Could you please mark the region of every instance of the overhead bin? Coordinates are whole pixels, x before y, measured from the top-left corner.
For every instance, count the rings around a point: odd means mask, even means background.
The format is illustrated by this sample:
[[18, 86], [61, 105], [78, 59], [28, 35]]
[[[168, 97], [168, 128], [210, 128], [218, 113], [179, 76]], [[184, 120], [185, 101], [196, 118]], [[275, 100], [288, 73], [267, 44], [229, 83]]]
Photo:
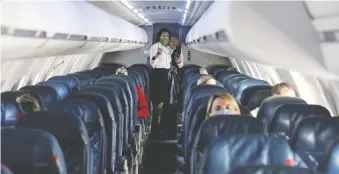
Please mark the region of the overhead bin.
[[2, 4], [2, 44], [1, 48], [2, 52], [1, 61], [6, 61], [14, 59], [45, 57], [74, 54], [78, 54], [94, 52], [102, 52], [119, 51], [139, 48], [145, 45], [147, 41], [147, 34], [143, 29], [132, 24], [118, 17], [112, 15], [91, 4], [86, 1], [33, 1], [28, 2], [22, 1], [4, 1]]
[[236, 58], [273, 66], [279, 68], [283, 68], [296, 71], [313, 76], [318, 76], [323, 78], [338, 79], [339, 72], [338, 69], [331, 68], [325, 63], [324, 58], [328, 53], [324, 53], [325, 50], [331, 50], [332, 59], [339, 56], [339, 50], [336, 46], [329, 47], [321, 46], [319, 35], [307, 13], [302, 1], [215, 1], [190, 30], [186, 38], [186, 44], [191, 48], [200, 51], [223, 56]]

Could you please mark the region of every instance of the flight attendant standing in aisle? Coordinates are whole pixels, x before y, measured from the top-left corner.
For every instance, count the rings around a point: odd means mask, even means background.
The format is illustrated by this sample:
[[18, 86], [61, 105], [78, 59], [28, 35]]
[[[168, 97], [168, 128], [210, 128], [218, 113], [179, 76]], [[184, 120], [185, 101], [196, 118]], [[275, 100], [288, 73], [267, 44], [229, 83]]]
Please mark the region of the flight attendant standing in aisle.
[[[172, 59], [171, 54], [172, 51], [169, 46], [170, 31], [166, 29], [161, 29], [158, 33], [156, 38], [157, 42], [151, 46], [150, 51], [150, 63], [153, 68], [151, 80], [151, 96], [154, 107], [153, 113], [157, 119], [158, 124], [160, 123], [163, 105], [169, 103], [169, 82], [168, 77], [169, 71], [171, 67], [171, 63]], [[178, 61], [177, 63], [182, 63]]]

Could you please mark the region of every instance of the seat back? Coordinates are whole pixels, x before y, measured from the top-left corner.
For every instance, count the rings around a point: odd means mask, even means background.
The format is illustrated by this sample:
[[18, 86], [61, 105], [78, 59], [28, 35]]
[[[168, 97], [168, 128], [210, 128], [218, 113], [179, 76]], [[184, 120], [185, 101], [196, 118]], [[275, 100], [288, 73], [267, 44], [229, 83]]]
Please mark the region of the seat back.
[[280, 106], [276, 111], [274, 116], [268, 127], [268, 132], [271, 133], [283, 133], [289, 137], [293, 135], [292, 134], [294, 130], [298, 125], [302, 119], [308, 117], [317, 116], [330, 117], [330, 115], [329, 111], [325, 108], [319, 105], [297, 104], [287, 104]]
[[[199, 166], [203, 166], [204, 150], [212, 140], [220, 136], [231, 134], [268, 134], [263, 128], [262, 123], [254, 117], [247, 116], [231, 115], [221, 115], [219, 116], [214, 116], [207, 119], [202, 123], [199, 130], [194, 139], [192, 149], [189, 149], [191, 152], [190, 160], [185, 164], [190, 164], [190, 173], [199, 173]], [[227, 172], [222, 172], [225, 173]]]
[[267, 130], [268, 128], [268, 126], [272, 120], [277, 109], [279, 107], [285, 104], [307, 104], [306, 101], [300, 98], [294, 97], [273, 96], [268, 98], [263, 101], [260, 107], [257, 115], [257, 119], [261, 120], [266, 128]]
[[117, 135], [116, 142], [116, 155], [118, 156], [122, 156], [122, 154], [123, 148], [127, 146], [127, 140], [128, 138], [126, 134], [124, 134], [124, 118], [121, 105], [120, 100], [116, 92], [112, 88], [104, 86], [90, 86], [82, 90], [84, 92], [92, 92], [104, 95], [110, 101], [111, 107], [113, 111], [117, 128], [116, 137]]
[[252, 111], [253, 110], [259, 107], [263, 101], [264, 100], [269, 97], [271, 96], [271, 90], [261, 90], [254, 92], [251, 96], [250, 94], [249, 102], [248, 100], [247, 108]]
[[102, 151], [103, 156], [102, 163], [108, 172], [113, 172], [115, 168], [117, 152], [118, 151], [117, 146], [117, 125], [112, 107], [109, 100], [105, 95], [95, 92], [83, 92], [83, 91], [72, 95], [70, 99], [81, 99], [91, 101], [96, 103], [99, 108], [103, 118], [104, 122], [106, 136], [106, 140], [103, 144], [103, 153]]
[[273, 165], [294, 166], [295, 162], [294, 158], [295, 154], [290, 148], [288, 142], [283, 137], [279, 137], [263, 135], [237, 135], [227, 135], [217, 138], [210, 143], [204, 152], [204, 154], [201, 165], [202, 169], [195, 174], [207, 173], [205, 174], [227, 173], [233, 169], [245, 166], [246, 165]]
[[67, 166], [68, 173], [78, 172], [79, 173], [88, 173], [91, 169], [89, 165], [90, 161], [90, 149], [88, 141], [88, 136], [87, 131], [83, 122], [77, 117], [73, 114], [61, 111], [59, 112], [41, 111], [43, 112], [35, 112], [26, 114], [18, 120], [17, 125], [18, 128], [29, 128], [38, 129], [50, 132], [54, 136], [56, 137], [63, 151]]
[[73, 98], [68, 100], [58, 101], [53, 104], [54, 107], [50, 108], [49, 111], [57, 111], [55, 112], [61, 111], [68, 112], [73, 114], [82, 120], [84, 123], [88, 134], [91, 151], [91, 160], [92, 172], [96, 174], [104, 171], [102, 163], [103, 155], [102, 153], [103, 149], [103, 142], [106, 141], [106, 135], [105, 131], [104, 122], [100, 111], [95, 103], [87, 100]]
[[237, 77], [249, 77], [243, 74], [231, 74], [233, 75], [226, 76], [221, 78], [221, 81], [225, 88], [227, 90], [231, 92], [230, 85], [231, 87], [232, 79], [233, 79]]
[[[254, 78], [245, 75], [244, 76], [240, 76], [236, 77], [229, 81], [227, 88], [229, 91], [231, 93], [236, 96], [237, 89], [242, 81], [246, 81], [247, 80], [252, 79]], [[255, 78], [254, 80], [256, 80]]]
[[65, 98], [71, 94], [71, 88], [70, 88], [65, 84], [61, 82], [47, 81], [44, 82], [39, 82], [39, 83], [35, 85], [38, 86], [46, 86], [50, 87], [54, 89], [57, 95], [57, 100], [61, 100]]
[[78, 79], [74, 77], [70, 76], [54, 76], [50, 78], [46, 81], [60, 82], [65, 84], [71, 89], [71, 93], [74, 93], [78, 91], [79, 89], [79, 83], [80, 83]]
[[[34, 129], [10, 128], [1, 128], [1, 162], [11, 170], [15, 174], [31, 173], [38, 174], [62, 174], [67, 173], [67, 169], [63, 153], [58, 141], [52, 134], [47, 131], [38, 130]], [[3, 172], [3, 166], [2, 168], [2, 174]]]
[[339, 126], [338, 128], [339, 121], [339, 117], [327, 117], [322, 116], [318, 117], [306, 117], [301, 121], [290, 139], [290, 144], [310, 168], [317, 168], [320, 162], [325, 160], [326, 156], [327, 148], [334, 140], [339, 139]]
[[23, 114], [22, 108], [20, 107], [18, 103], [12, 100], [6, 100], [2, 95], [1, 98], [1, 126], [4, 127], [13, 127], [15, 126], [17, 121]]
[[339, 165], [338, 161], [339, 151], [339, 139], [338, 139], [333, 142], [335, 143], [332, 143], [326, 154], [326, 160], [325, 158], [323, 165], [322, 163], [322, 168], [320, 168], [320, 171], [323, 171], [327, 173], [325, 174], [337, 174], [339, 171]]
[[82, 73], [78, 74], [74, 73], [73, 74], [69, 74], [65, 76], [70, 76], [75, 78], [78, 79], [79, 83], [79, 89], [82, 89], [86, 87], [91, 84], [92, 84], [92, 77], [91, 79], [90, 75], [86, 74], [80, 74]]
[[238, 87], [236, 90], [236, 97], [235, 97], [238, 101], [244, 105], [247, 105], [252, 94], [260, 90], [271, 90], [272, 88], [268, 82], [262, 80], [252, 79], [248, 79], [240, 82]]
[[304, 168], [294, 167], [279, 165], [247, 165], [247, 166], [236, 168], [227, 173], [228, 174], [265, 174], [263, 173], [268, 174], [325, 174], [321, 172], [316, 172], [309, 169]]

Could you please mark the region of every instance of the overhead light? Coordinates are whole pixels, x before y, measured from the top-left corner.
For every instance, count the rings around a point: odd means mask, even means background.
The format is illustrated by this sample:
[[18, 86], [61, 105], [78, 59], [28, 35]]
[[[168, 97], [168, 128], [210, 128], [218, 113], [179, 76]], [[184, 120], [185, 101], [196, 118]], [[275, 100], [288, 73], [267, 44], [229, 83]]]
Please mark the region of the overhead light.
[[143, 19], [145, 18], [142, 14], [138, 13], [137, 14], [138, 16]]
[[[122, 3], [130, 9], [138, 16], [146, 22], [144, 23], [151, 23], [147, 20], [149, 19], [147, 19], [140, 13], [139, 12], [139, 11], [130, 5], [127, 0], [120, 0]], [[152, 23], [151, 24], [152, 26]]]
[[182, 22], [182, 26], [184, 24], [188, 11], [188, 10], [190, 6], [191, 0], [187, 0], [186, 7], [184, 11], [183, 19]]
[[128, 0], [119, 0], [130, 9], [134, 9], [133, 8], [127, 1]]

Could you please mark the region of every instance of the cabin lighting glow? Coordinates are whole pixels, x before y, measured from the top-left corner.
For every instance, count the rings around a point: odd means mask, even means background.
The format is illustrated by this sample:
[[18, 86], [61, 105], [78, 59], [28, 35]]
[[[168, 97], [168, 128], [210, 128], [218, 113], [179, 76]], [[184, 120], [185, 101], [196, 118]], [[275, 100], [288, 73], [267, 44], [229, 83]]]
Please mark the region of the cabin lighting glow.
[[140, 12], [139, 14], [139, 11], [133, 7], [133, 6], [129, 4], [127, 0], [120, 0], [120, 2], [121, 2], [130, 9], [138, 16], [142, 19], [144, 20], [144, 22], [150, 25], [152, 25], [151, 21], [150, 23], [149, 20], [144, 17]]
[[188, 10], [190, 6], [191, 0], [187, 0], [185, 9], [182, 21], [182, 26], [184, 24], [186, 17], [186, 16], [188, 12]]

